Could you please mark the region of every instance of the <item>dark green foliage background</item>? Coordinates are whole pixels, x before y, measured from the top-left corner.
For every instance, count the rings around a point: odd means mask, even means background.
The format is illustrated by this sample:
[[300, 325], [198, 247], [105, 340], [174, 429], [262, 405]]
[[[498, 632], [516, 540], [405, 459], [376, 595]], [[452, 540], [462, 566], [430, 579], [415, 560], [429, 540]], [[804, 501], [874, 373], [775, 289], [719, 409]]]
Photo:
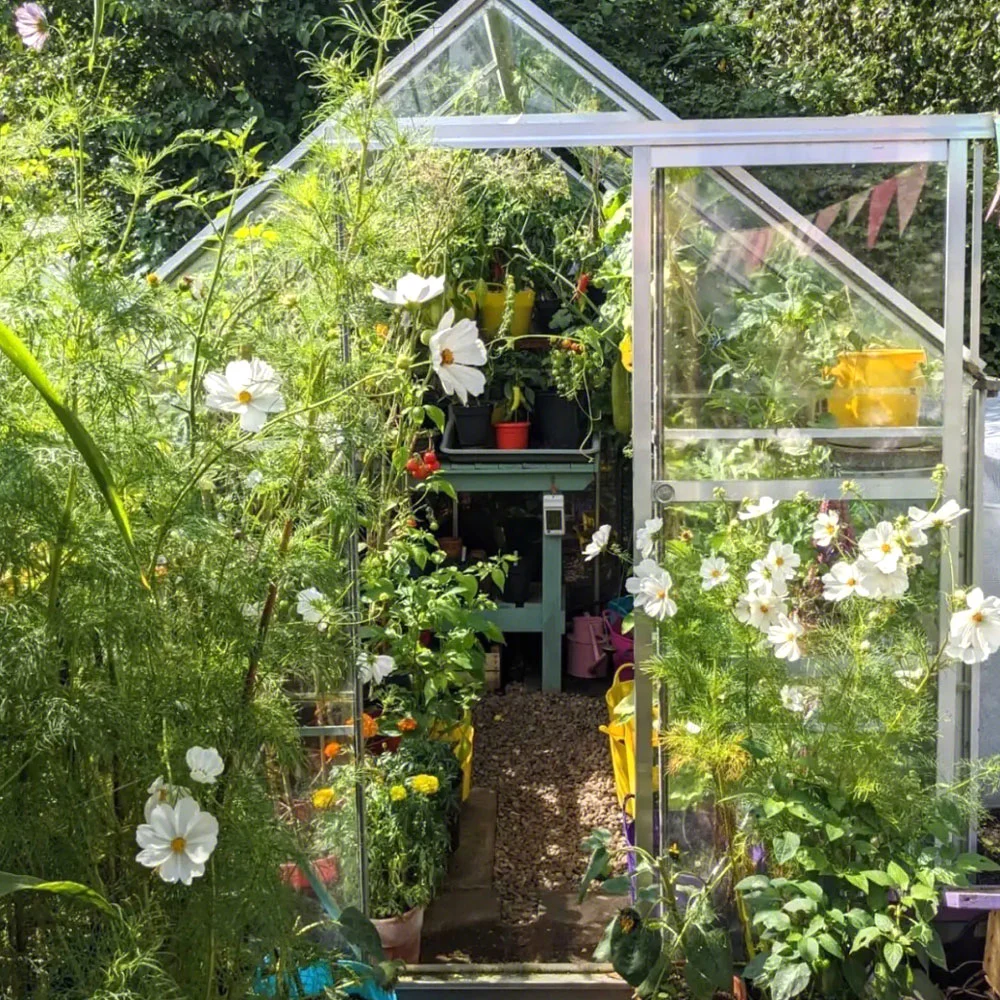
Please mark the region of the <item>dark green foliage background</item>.
[[[993, 0], [651, 0], [538, 0], [541, 6], [683, 118], [705, 117], [990, 111], [1000, 106], [1000, 4]], [[140, 128], [140, 141], [152, 149], [185, 128], [235, 127], [253, 115], [270, 160], [285, 154], [309, 123], [318, 99], [307, 74], [305, 56], [337, 46], [343, 39], [327, 20], [341, 6], [333, 0], [121, 0], [112, 7], [110, 28], [118, 28], [113, 77], [128, 94]], [[29, 101], [45, 62], [19, 45], [7, 16], [0, 40], [0, 117], [12, 118]], [[984, 316], [986, 355], [994, 369], [1000, 369], [1000, 235], [991, 224], [985, 235]], [[190, 236], [194, 220], [165, 213], [148, 221], [143, 237], [150, 260], [156, 260]], [[221, 185], [223, 164], [209, 151], [197, 149], [173, 162], [171, 181], [198, 174], [204, 186]], [[51, 5], [59, 28], [84, 40], [90, 33], [91, 0], [55, 0]], [[432, 16], [448, 8], [452, 0], [413, 1]], [[988, 157], [987, 191], [995, 179], [995, 159]]]

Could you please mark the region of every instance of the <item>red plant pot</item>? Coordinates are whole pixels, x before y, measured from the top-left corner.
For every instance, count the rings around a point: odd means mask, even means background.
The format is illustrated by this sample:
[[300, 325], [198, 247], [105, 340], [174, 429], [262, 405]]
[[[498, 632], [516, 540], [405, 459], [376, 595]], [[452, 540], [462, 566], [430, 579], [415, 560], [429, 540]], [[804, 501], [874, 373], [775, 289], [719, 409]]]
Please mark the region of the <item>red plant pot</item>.
[[497, 423], [495, 427], [497, 448], [501, 450], [522, 450], [528, 448], [530, 422]]
[[[306, 874], [296, 862], [287, 862], [280, 865], [280, 877], [282, 881], [291, 886], [294, 890], [302, 892], [311, 892], [311, 885]], [[339, 877], [339, 859], [333, 855], [327, 855], [312, 862], [313, 869], [317, 877], [323, 885], [328, 886], [338, 881]]]

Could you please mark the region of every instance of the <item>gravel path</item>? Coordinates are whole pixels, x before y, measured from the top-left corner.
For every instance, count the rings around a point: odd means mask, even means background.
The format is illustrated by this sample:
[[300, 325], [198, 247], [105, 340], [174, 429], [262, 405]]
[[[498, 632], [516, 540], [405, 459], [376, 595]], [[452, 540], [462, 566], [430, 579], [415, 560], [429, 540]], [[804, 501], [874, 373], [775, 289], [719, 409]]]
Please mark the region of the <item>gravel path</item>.
[[620, 814], [615, 793], [607, 736], [597, 728], [606, 721], [607, 710], [603, 698], [574, 694], [533, 691], [510, 685], [505, 693], [486, 696], [475, 710], [475, 760], [476, 784], [497, 789], [498, 807], [494, 886], [501, 900], [503, 920], [509, 926], [529, 927], [539, 916], [539, 893], [546, 890], [574, 893], [587, 864], [579, 842], [596, 826], [615, 831], [618, 845], [622, 847]]

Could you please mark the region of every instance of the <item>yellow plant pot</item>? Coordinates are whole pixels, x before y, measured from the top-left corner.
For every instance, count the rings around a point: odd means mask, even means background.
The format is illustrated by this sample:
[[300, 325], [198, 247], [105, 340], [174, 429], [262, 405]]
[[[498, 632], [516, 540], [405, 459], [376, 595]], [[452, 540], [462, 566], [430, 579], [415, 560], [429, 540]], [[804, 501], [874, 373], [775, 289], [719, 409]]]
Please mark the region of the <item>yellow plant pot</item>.
[[[617, 797], [621, 808], [634, 819], [636, 787], [636, 734], [634, 717], [623, 720], [615, 711], [618, 705], [633, 694], [634, 680], [621, 680], [621, 674], [627, 670], [635, 670], [634, 664], [627, 663], [618, 668], [614, 676], [613, 682], [605, 694], [609, 717], [609, 723], [598, 728], [608, 736]], [[653, 787], [659, 787], [659, 768], [653, 768]], [[651, 741], [655, 748], [656, 740], [655, 735]], [[659, 715], [654, 709], [654, 717]]]
[[840, 354], [836, 365], [826, 373], [836, 380], [828, 396], [829, 410], [841, 427], [888, 427], [913, 426], [917, 424], [924, 378], [922, 368], [926, 361], [926, 353], [921, 349], [880, 348]]
[[436, 723], [431, 728], [429, 734], [431, 739], [450, 742], [454, 747], [454, 753], [460, 764], [462, 775], [461, 800], [466, 801], [471, 793], [472, 781], [472, 768], [474, 737], [474, 727], [469, 721], [456, 726], [450, 730], [446, 730]]
[[[504, 285], [490, 284], [487, 288], [479, 305], [480, 323], [481, 332], [485, 341], [495, 337], [499, 331], [504, 318], [506, 303], [506, 289]], [[529, 332], [535, 300], [535, 291], [529, 287], [514, 293], [513, 314], [510, 329], [510, 336], [517, 337], [526, 336]]]

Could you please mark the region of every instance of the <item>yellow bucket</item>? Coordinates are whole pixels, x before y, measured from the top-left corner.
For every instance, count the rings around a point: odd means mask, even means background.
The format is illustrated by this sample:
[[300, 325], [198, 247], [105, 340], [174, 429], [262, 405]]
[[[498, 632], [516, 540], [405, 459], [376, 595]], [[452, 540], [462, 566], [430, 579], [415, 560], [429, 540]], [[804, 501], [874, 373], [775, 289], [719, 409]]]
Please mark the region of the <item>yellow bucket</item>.
[[917, 425], [920, 403], [920, 391], [924, 383], [922, 368], [927, 359], [923, 349], [875, 348], [841, 354], [836, 365], [826, 373], [836, 381], [828, 396], [829, 410], [841, 427], [892, 427]]
[[[484, 340], [488, 340], [498, 334], [504, 318], [506, 303], [506, 289], [504, 285], [490, 284], [487, 289], [480, 304], [480, 325]], [[529, 333], [535, 298], [535, 289], [527, 288], [515, 293], [513, 303], [513, 314], [509, 334], [513, 337], [523, 337]]]

